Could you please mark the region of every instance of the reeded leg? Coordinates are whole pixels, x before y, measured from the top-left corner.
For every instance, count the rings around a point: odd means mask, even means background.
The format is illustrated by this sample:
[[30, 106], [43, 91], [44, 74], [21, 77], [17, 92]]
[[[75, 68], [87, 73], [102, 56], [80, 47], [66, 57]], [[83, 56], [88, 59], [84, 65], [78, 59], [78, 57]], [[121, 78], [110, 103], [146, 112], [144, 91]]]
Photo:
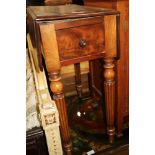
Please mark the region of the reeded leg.
[[50, 88], [54, 95], [53, 96], [57, 106], [59, 114], [60, 125], [60, 129], [63, 147], [64, 147], [64, 150], [67, 155], [72, 155], [72, 148], [70, 135], [69, 131], [68, 120], [67, 116], [66, 105], [63, 92], [63, 85], [61, 81], [59, 80], [61, 79], [60, 75], [60, 71], [61, 67], [60, 62], [58, 48], [56, 36], [55, 28], [54, 24], [41, 24], [40, 27], [41, 38], [43, 47], [44, 55], [45, 62], [49, 77], [50, 83]]
[[51, 82], [50, 85], [51, 90], [54, 94], [53, 98], [54, 98], [55, 101], [59, 112], [60, 124], [60, 130], [62, 138], [63, 148], [64, 146], [64, 151], [65, 151], [67, 155], [72, 155], [72, 147], [70, 135], [69, 130], [67, 114], [66, 105], [63, 92], [63, 85], [61, 81], [60, 82], [61, 76], [60, 78], [60, 73], [58, 70], [57, 72], [53, 72], [49, 74], [49, 78]]
[[104, 59], [104, 90], [105, 98], [106, 110], [107, 126], [107, 131], [109, 138], [109, 142], [112, 143], [114, 142], [115, 129], [114, 124], [114, 114], [115, 108], [114, 110], [115, 106], [115, 79], [114, 81], [115, 76], [114, 67], [113, 58], [108, 58]]

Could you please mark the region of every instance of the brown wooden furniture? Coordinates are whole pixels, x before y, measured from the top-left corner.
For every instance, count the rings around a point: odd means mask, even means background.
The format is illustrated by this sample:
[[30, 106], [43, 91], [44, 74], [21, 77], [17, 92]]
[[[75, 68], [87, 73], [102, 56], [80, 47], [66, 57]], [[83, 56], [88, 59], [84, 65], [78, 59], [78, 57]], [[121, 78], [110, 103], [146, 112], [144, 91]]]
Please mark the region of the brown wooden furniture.
[[[27, 13], [28, 17], [27, 21], [29, 28], [29, 32], [31, 36], [33, 47], [35, 48], [38, 55], [38, 63], [41, 70], [42, 68], [42, 55], [43, 55], [48, 73], [48, 75], [50, 82], [50, 87], [53, 94], [53, 98], [55, 101], [59, 112], [60, 120], [60, 128], [61, 134], [64, 150], [67, 155], [72, 155], [72, 147], [69, 130], [67, 116], [65, 99], [63, 93], [63, 85], [61, 81], [61, 77], [60, 72], [62, 66], [79, 63], [83, 61], [89, 61], [99, 59], [104, 61], [102, 68], [104, 69], [103, 73], [104, 81], [103, 88], [105, 97], [106, 109], [107, 127], [107, 131], [109, 138], [109, 142], [113, 144], [115, 132], [114, 119], [115, 97], [115, 81], [114, 58], [117, 57], [118, 49], [117, 40], [119, 40], [118, 36], [118, 32], [119, 12], [114, 10], [104, 9], [95, 9], [90, 7], [86, 7], [75, 5], [68, 5], [64, 6], [33, 6], [27, 8]], [[77, 81], [78, 84], [78, 78]]]
[[58, 5], [62, 5], [71, 4], [72, 2], [72, 0], [44, 0], [45, 5], [52, 5], [50, 6]]
[[34, 128], [26, 132], [26, 155], [49, 155], [48, 152], [47, 144], [46, 143], [46, 139], [44, 131], [41, 127], [36, 127], [38, 128]]
[[[105, 8], [114, 9], [118, 10], [120, 13], [120, 56], [119, 60], [116, 61], [116, 69], [117, 73], [116, 78], [116, 98], [117, 96], [116, 102], [117, 106], [116, 107], [116, 117], [115, 117], [117, 124], [116, 122], [117, 128], [117, 134], [118, 136], [122, 136], [122, 134], [123, 122], [128, 121], [129, 111], [129, 0], [84, 0], [84, 5], [88, 6], [101, 7]], [[98, 70], [94, 69], [97, 68], [95, 67], [99, 65], [98, 62], [93, 62], [92, 67], [93, 72], [94, 70], [94, 74], [98, 74]], [[98, 83], [98, 79], [97, 81], [94, 77], [94, 83], [96, 87], [94, 87], [98, 90], [100, 90], [100, 86]]]

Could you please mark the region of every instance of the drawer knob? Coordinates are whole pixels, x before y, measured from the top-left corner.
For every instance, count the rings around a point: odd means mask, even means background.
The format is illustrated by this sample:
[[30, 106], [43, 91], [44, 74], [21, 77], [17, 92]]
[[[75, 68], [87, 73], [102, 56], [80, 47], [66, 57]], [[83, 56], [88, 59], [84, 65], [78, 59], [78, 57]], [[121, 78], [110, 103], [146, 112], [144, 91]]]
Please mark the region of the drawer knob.
[[87, 44], [85, 39], [80, 39], [79, 46], [82, 48], [86, 47]]

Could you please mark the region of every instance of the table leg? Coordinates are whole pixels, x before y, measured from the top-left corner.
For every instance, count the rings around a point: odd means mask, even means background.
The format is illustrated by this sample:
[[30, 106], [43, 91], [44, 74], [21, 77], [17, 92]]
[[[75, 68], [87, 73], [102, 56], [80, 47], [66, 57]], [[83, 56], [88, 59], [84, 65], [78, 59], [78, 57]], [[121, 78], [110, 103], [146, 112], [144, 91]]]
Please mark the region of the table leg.
[[94, 79], [95, 75], [94, 77], [93, 66], [93, 60], [90, 60], [89, 63], [89, 77], [88, 75], [89, 88], [91, 96], [95, 98], [94, 90], [93, 89], [94, 83]]
[[81, 76], [80, 63], [76, 63], [75, 65], [74, 63], [75, 76], [75, 80], [76, 88], [79, 99], [83, 98], [82, 97], [82, 89]]
[[60, 130], [62, 138], [62, 142], [63, 144], [64, 150], [66, 153], [66, 155], [72, 155], [72, 146], [69, 130], [67, 114], [66, 105], [63, 92], [63, 85], [60, 79], [61, 79], [60, 74], [60, 72], [58, 71], [56, 72], [52, 72], [49, 74], [49, 78], [51, 82], [50, 84], [50, 88], [53, 93], [54, 93], [53, 97], [55, 101], [59, 112], [60, 126]]
[[48, 72], [50, 83], [50, 88], [54, 95], [53, 94], [53, 98], [55, 101], [58, 109], [59, 115], [60, 125], [60, 129], [63, 147], [64, 147], [64, 150], [67, 155], [72, 155], [72, 147], [70, 135], [69, 130], [67, 114], [66, 105], [63, 92], [63, 85], [61, 81], [60, 72], [61, 67], [60, 62], [58, 48], [56, 36], [56, 33], [54, 24], [42, 24], [40, 25], [40, 29], [42, 44], [44, 53], [44, 57], [46, 66]]
[[114, 81], [115, 77], [114, 66], [113, 58], [105, 58], [104, 61], [104, 88], [105, 100], [106, 110], [107, 126], [107, 131], [109, 138], [109, 142], [112, 143], [114, 142], [115, 129], [114, 124], [114, 113], [115, 109], [114, 111], [115, 105], [115, 79]]

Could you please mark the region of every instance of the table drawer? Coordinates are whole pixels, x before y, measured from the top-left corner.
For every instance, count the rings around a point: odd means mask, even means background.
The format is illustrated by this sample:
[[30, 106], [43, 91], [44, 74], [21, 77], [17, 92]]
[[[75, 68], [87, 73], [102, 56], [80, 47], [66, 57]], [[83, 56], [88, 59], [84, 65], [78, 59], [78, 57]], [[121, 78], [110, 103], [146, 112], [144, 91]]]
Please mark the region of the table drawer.
[[104, 52], [104, 26], [101, 21], [101, 23], [90, 24], [79, 26], [62, 29], [56, 31], [57, 40], [60, 58], [60, 61], [77, 58], [94, 54], [98, 54]]

